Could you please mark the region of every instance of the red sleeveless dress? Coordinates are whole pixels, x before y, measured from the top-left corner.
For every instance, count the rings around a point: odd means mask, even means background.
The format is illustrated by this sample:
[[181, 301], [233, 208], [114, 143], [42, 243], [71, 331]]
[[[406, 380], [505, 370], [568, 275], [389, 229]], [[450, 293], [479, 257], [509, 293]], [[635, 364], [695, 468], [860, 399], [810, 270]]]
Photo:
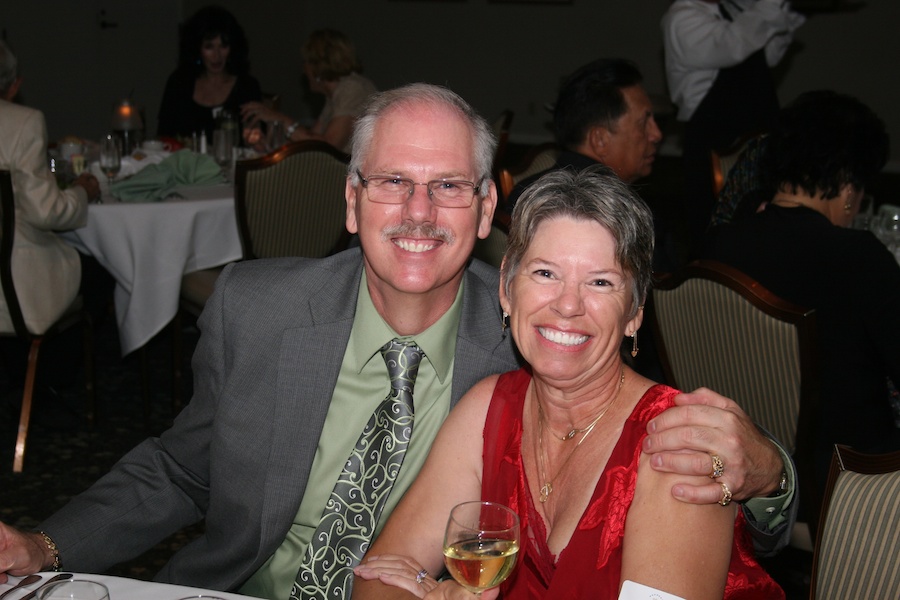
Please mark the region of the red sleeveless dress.
[[[505, 600], [532, 599], [614, 599], [618, 597], [622, 562], [622, 546], [627, 511], [633, 499], [642, 440], [646, 433], [647, 422], [673, 404], [672, 399], [679, 391], [662, 385], [651, 387], [637, 405], [626, 423], [582, 518], [568, 545], [558, 558], [552, 555], [547, 545], [545, 524], [536, 511], [525, 475], [521, 452], [522, 418], [525, 394], [531, 379], [530, 371], [521, 369], [501, 375], [494, 392], [484, 428], [483, 478], [482, 499], [507, 504], [521, 517], [522, 540], [517, 567], [512, 576], [503, 584], [501, 597]], [[744, 528], [744, 516], [740, 512], [735, 522], [734, 542], [724, 598], [733, 599], [785, 599], [784, 592], [758, 564], [753, 555], [752, 543]]]

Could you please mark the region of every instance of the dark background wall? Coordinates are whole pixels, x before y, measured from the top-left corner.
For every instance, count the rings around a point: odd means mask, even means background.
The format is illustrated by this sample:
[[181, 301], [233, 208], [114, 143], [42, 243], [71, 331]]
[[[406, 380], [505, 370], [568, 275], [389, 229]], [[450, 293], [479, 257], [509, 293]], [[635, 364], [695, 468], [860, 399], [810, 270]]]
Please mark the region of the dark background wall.
[[[560, 77], [587, 61], [602, 56], [623, 56], [635, 60], [645, 73], [646, 85], [662, 111], [668, 110], [659, 20], [670, 0], [573, 0], [569, 3], [484, 0], [220, 0], [242, 22], [250, 40], [253, 71], [266, 91], [280, 94], [283, 110], [299, 117], [315, 115], [317, 98], [308, 96], [301, 77], [300, 46], [310, 31], [327, 26], [345, 31], [355, 42], [367, 73], [381, 89], [419, 80], [445, 84], [462, 94], [490, 119], [506, 107], [515, 111], [512, 140], [528, 144], [548, 139], [546, 103], [552, 102]], [[46, 111], [52, 140], [68, 133], [97, 138], [105, 127], [112, 102], [130, 93], [145, 107], [149, 131], [155, 131], [155, 117], [166, 76], [175, 65], [177, 21], [207, 3], [201, 0], [106, 0], [6, 0], [0, 10], [0, 28], [19, 53], [26, 78], [25, 101]], [[778, 70], [780, 97], [784, 103], [806, 89], [829, 88], [859, 96], [883, 117], [894, 139], [894, 165], [900, 164], [900, 79], [895, 72], [900, 53], [900, 3], [893, 0], [867, 0], [860, 10], [812, 16], [798, 33], [796, 48]], [[103, 28], [103, 23], [116, 22], [117, 28]]]

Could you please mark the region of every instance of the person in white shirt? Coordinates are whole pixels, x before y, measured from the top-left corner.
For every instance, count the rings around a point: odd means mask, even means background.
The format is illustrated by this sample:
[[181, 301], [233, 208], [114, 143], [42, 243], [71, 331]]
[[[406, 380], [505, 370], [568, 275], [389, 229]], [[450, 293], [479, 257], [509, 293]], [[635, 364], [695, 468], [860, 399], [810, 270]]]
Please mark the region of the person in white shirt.
[[708, 222], [714, 199], [710, 166], [710, 151], [726, 149], [743, 137], [769, 129], [779, 108], [771, 67], [779, 63], [792, 43], [794, 32], [806, 21], [803, 16], [791, 10], [789, 3], [782, 0], [675, 0], [662, 18], [666, 72], [670, 95], [678, 109], [677, 118], [686, 123], [683, 145], [685, 177], [685, 213], [692, 244], [698, 244]]

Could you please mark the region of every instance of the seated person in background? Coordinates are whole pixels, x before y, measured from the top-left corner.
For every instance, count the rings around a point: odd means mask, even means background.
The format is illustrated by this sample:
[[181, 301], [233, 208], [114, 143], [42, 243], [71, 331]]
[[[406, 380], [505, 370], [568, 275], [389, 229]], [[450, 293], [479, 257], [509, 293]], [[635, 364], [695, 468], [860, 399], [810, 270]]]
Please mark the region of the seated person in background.
[[248, 44], [243, 29], [231, 13], [217, 6], [207, 6], [197, 11], [182, 27], [179, 48], [179, 66], [167, 81], [158, 116], [158, 135], [190, 140], [194, 133], [205, 135], [210, 142], [217, 118], [222, 111], [228, 111], [237, 122], [241, 105], [261, 99], [260, 86], [256, 79], [249, 75]]
[[[21, 80], [17, 75], [17, 59], [5, 42], [0, 41], [0, 169], [11, 171], [16, 208], [16, 224], [12, 262], [13, 277], [28, 329], [34, 333], [43, 333], [58, 320], [80, 291], [84, 297], [85, 305], [97, 322], [109, 304], [114, 283], [111, 277], [92, 257], [80, 254], [53, 232], [83, 227], [87, 223], [88, 201], [100, 195], [99, 183], [95, 177], [87, 172], [80, 174], [66, 190], [60, 190], [48, 164], [46, 123], [42, 112], [12, 102], [20, 88]], [[3, 340], [4, 356], [14, 378], [25, 373], [26, 349], [16, 340]], [[0, 331], [11, 332], [13, 328], [4, 297], [0, 293]], [[61, 363], [76, 366], [80, 363], [69, 355]]]
[[[496, 142], [487, 123], [461, 97], [440, 86], [414, 84], [372, 96], [355, 132], [346, 188], [348, 231], [359, 234], [361, 246], [324, 259], [285, 258], [234, 263], [224, 269], [198, 323], [202, 333], [193, 360], [194, 396], [168, 431], [139, 445], [93, 486], [39, 526], [55, 542], [56, 556], [41, 533], [20, 531], [0, 524], [0, 579], [47, 569], [57, 557], [68, 570], [98, 572], [139, 554], [189, 523], [205, 521], [204, 533], [172, 556], [155, 578], [160, 581], [225, 590], [276, 600], [292, 597], [338, 599], [350, 595], [354, 566], [417, 474], [444, 418], [467, 390], [487, 375], [516, 369], [519, 363], [510, 339], [501, 330], [497, 271], [470, 257], [476, 238], [488, 236], [497, 193], [490, 174]], [[693, 477], [710, 473], [710, 454], [720, 454], [736, 501], [776, 491], [785, 465], [776, 446], [762, 436], [735, 403], [707, 391], [678, 396], [677, 405], [656, 418], [645, 441], [654, 470], [686, 476], [659, 493], [686, 503], [715, 505], [724, 489], [711, 479]], [[355, 505], [331, 501], [332, 495], [357, 490], [351, 483], [362, 466], [356, 450], [370, 435], [393, 436], [390, 419], [379, 419], [375, 428], [366, 425], [391, 407], [390, 348], [410, 345], [421, 360], [415, 391], [415, 427], [400, 424], [399, 436], [409, 442], [394, 481], [380, 481], [386, 488]], [[772, 504], [774, 520], [759, 524], [760, 542], [771, 551], [791, 528], [778, 509], [796, 506], [789, 497], [747, 500]], [[358, 524], [347, 538], [326, 530], [334, 520]], [[457, 185], [443, 187], [441, 178], [451, 178]]]
[[[555, 138], [563, 150], [551, 170], [566, 168], [578, 170], [600, 163], [610, 168], [627, 184], [650, 175], [662, 134], [654, 118], [652, 103], [642, 85], [642, 75], [634, 63], [623, 59], [599, 59], [581, 67], [567, 78], [562, 85], [554, 106], [553, 123]], [[518, 182], [506, 200], [509, 211], [513, 209], [520, 194], [547, 170]]]
[[368, 99], [376, 90], [375, 85], [360, 73], [361, 69], [353, 44], [343, 33], [328, 29], [312, 32], [302, 48], [304, 71], [311, 90], [326, 97], [325, 105], [315, 123], [309, 128], [301, 126], [295, 119], [257, 102], [246, 103], [241, 110], [241, 115], [246, 127], [252, 128], [260, 122], [271, 123], [277, 121], [286, 126], [287, 141], [298, 141], [310, 139], [322, 140], [345, 152], [350, 153], [350, 142], [355, 120], [362, 112]]
[[777, 190], [764, 210], [747, 218], [711, 229], [702, 257], [727, 263], [749, 275], [777, 296], [804, 307], [815, 309], [820, 369], [819, 387], [820, 423], [815, 433], [817, 485], [823, 489], [833, 445], [838, 442], [869, 453], [900, 450], [900, 431], [894, 425], [885, 378], [900, 382], [900, 269], [895, 258], [871, 232], [849, 229], [867, 186], [887, 161], [889, 140], [883, 123], [870, 109], [854, 98], [828, 91], [804, 93], [781, 112], [768, 143], [768, 172]]
[[[610, 168], [624, 181], [630, 184], [650, 175], [659, 145], [663, 136], [655, 120], [651, 101], [642, 85], [642, 75], [634, 63], [623, 59], [605, 58], [593, 61], [579, 68], [563, 82], [554, 105], [553, 126], [556, 140], [562, 151], [551, 170], [566, 168], [580, 170], [600, 163]], [[663, 212], [658, 209], [655, 215], [656, 243], [655, 270], [663, 272], [673, 271], [681, 261], [678, 257], [676, 236]], [[506, 201], [508, 210], [512, 210], [520, 194], [547, 170], [522, 180], [514, 187]]]
[[627, 579], [685, 598], [784, 597], [784, 593], [756, 562], [741, 512], [732, 504], [727, 470], [716, 481], [722, 486], [720, 505], [692, 506], [678, 501], [668, 492], [677, 478], [650, 468], [650, 456], [641, 450], [649, 421], [671, 406], [678, 391], [642, 377], [621, 362], [620, 340], [633, 336], [643, 322], [643, 306], [652, 277], [653, 222], [648, 206], [605, 167], [595, 167], [579, 172], [559, 170], [543, 176], [522, 194], [513, 216], [507, 251], [501, 272], [500, 301], [513, 338], [528, 366], [482, 380], [466, 395], [441, 428], [427, 462], [359, 568], [354, 598], [422, 597], [437, 586], [440, 597], [473, 597], [451, 580], [439, 583], [419, 575], [423, 568], [436, 576], [443, 571], [442, 541], [446, 520], [454, 504], [480, 499], [510, 506], [520, 518], [521, 538], [517, 567], [499, 589], [503, 599], [560, 598], [616, 598]]

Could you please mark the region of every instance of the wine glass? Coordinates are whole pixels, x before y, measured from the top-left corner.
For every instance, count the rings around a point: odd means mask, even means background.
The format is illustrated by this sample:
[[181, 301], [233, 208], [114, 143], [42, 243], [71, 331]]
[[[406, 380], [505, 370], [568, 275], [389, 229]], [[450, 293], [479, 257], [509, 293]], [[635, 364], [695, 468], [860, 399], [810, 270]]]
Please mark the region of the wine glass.
[[100, 168], [107, 177], [109, 185], [110, 184], [121, 169], [121, 152], [118, 138], [112, 134], [108, 134], [101, 140], [100, 149]]
[[490, 502], [472, 501], [459, 504], [452, 509], [447, 523], [443, 545], [444, 561], [449, 572], [460, 585], [477, 595], [486, 590], [500, 585], [512, 572], [516, 564], [520, 536], [518, 515], [509, 508], [501, 504]]
[[109, 592], [106, 586], [101, 583], [88, 580], [71, 579], [48, 584], [42, 587], [37, 590], [37, 600], [110, 600]]

